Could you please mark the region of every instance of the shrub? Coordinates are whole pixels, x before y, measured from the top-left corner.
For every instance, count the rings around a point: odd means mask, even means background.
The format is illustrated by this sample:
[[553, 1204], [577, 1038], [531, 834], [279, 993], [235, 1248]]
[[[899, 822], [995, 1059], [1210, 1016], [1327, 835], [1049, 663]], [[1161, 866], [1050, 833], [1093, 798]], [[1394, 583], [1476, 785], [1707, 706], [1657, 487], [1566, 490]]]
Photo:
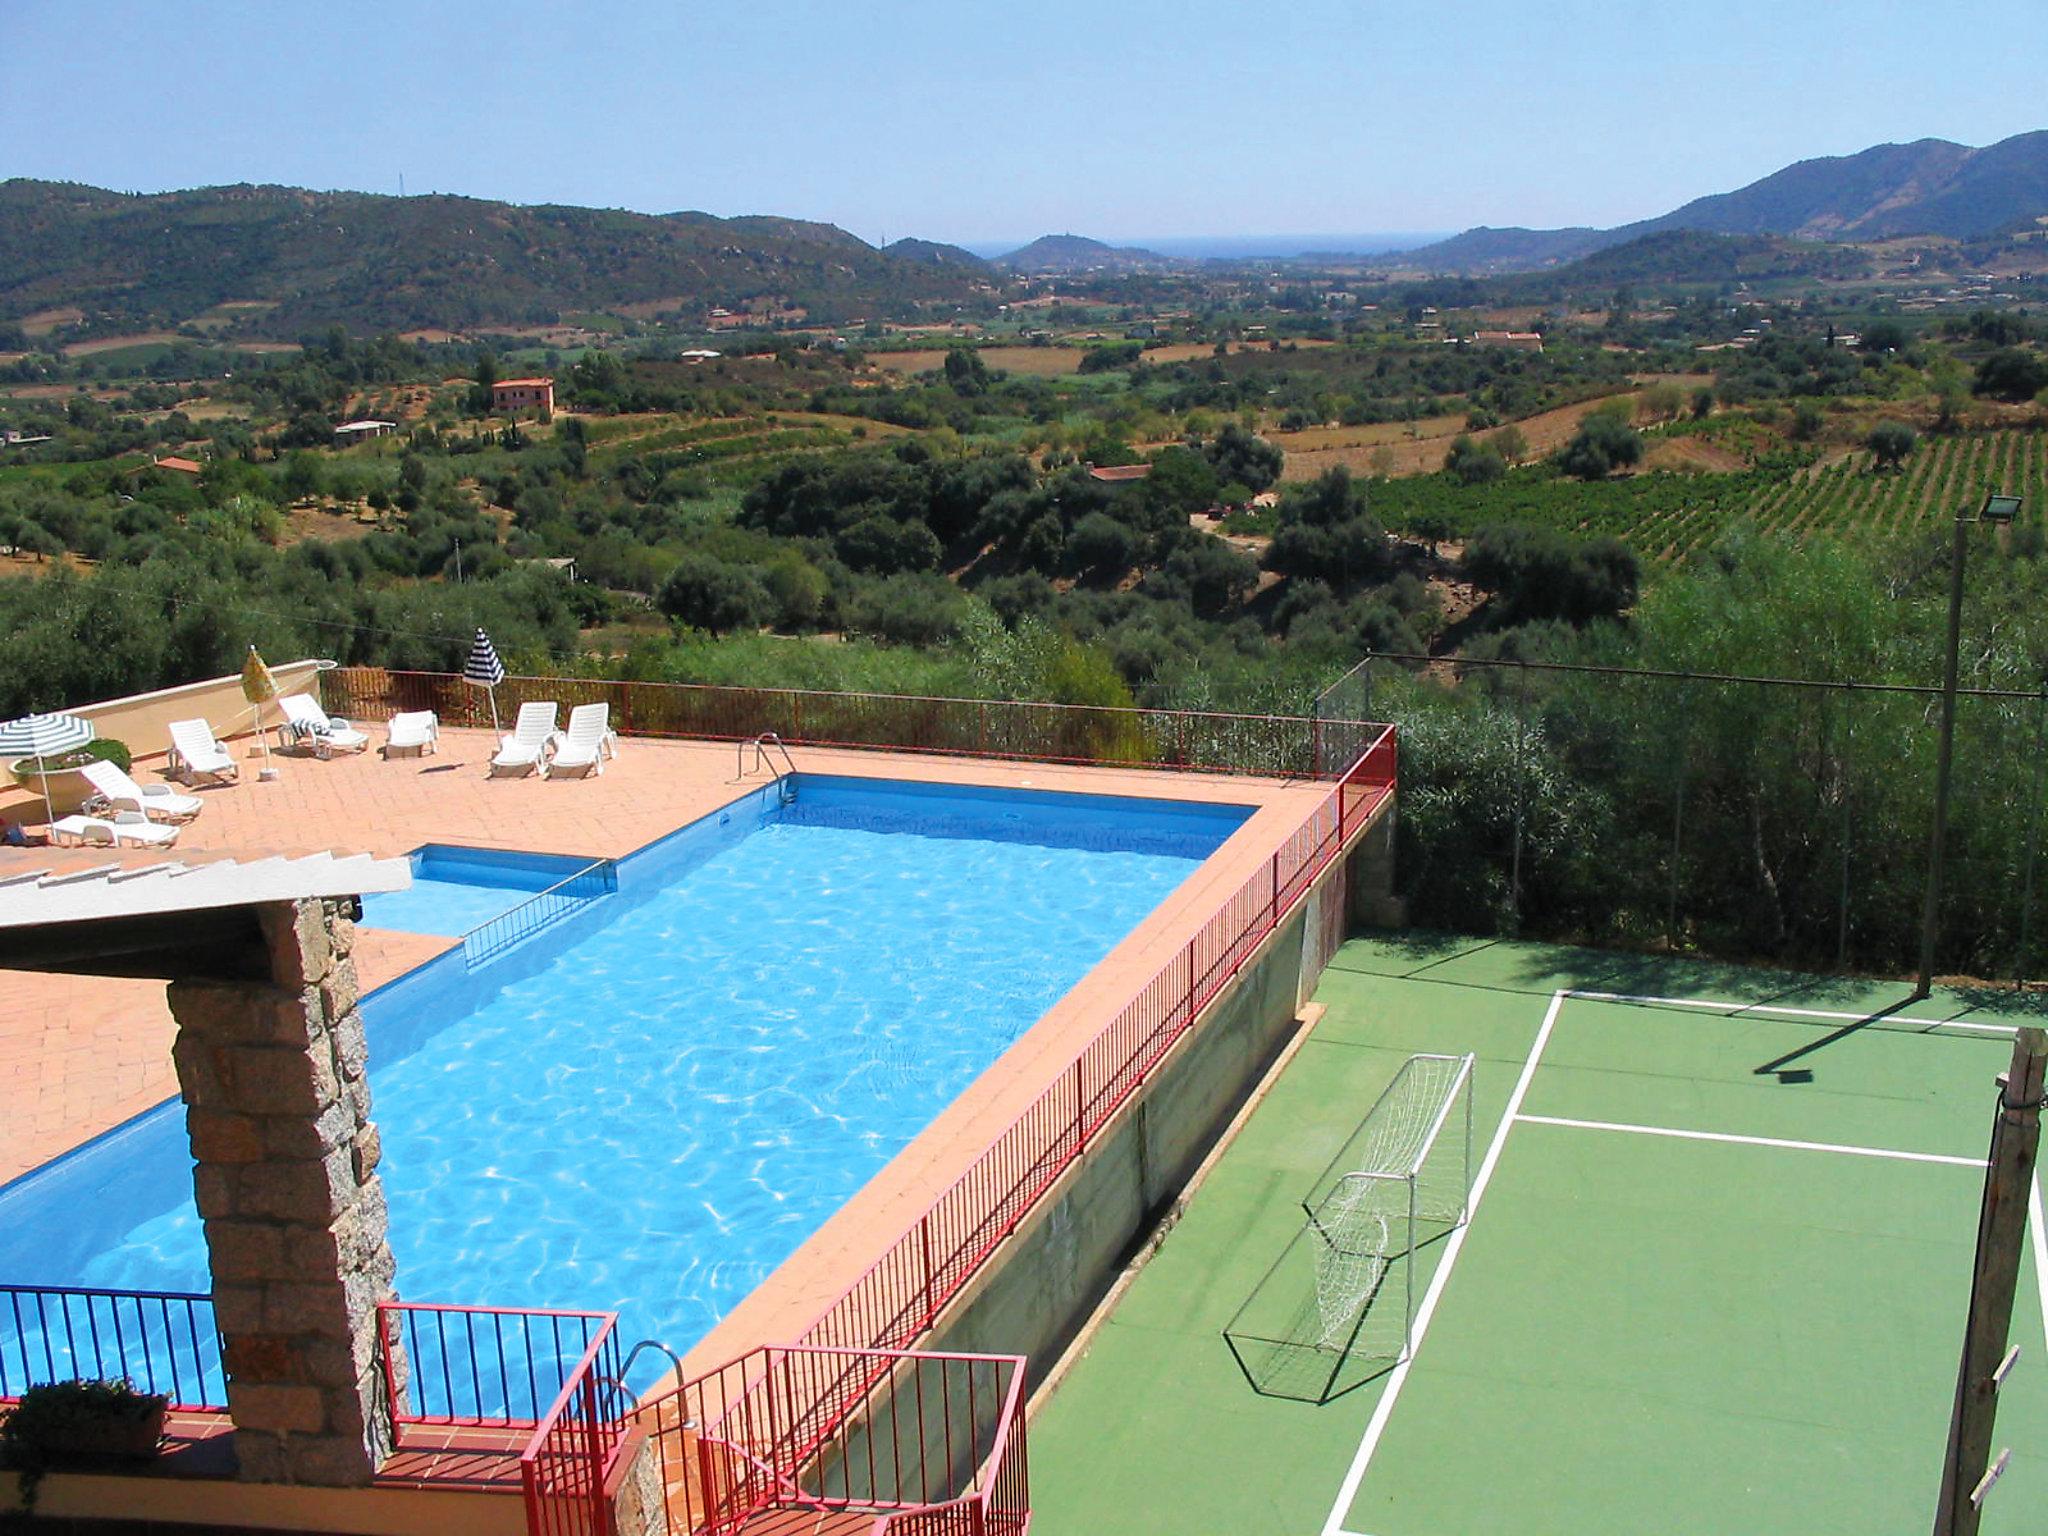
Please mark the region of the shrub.
[[1913, 450], [1917, 443], [1917, 435], [1911, 426], [1901, 422], [1888, 421], [1878, 423], [1869, 433], [1865, 443], [1879, 469], [1895, 469]]
[[1606, 413], [1595, 412], [1585, 417], [1580, 430], [1558, 455], [1558, 465], [1564, 473], [1583, 479], [1603, 479], [1616, 468], [1635, 465], [1642, 457], [1642, 444], [1639, 436], [1631, 426]]
[[656, 607], [665, 615], [689, 626], [705, 629], [715, 635], [738, 629], [756, 629], [767, 622], [776, 609], [776, 601], [757, 568], [730, 564], [698, 553], [688, 553], [679, 560], [656, 594]]

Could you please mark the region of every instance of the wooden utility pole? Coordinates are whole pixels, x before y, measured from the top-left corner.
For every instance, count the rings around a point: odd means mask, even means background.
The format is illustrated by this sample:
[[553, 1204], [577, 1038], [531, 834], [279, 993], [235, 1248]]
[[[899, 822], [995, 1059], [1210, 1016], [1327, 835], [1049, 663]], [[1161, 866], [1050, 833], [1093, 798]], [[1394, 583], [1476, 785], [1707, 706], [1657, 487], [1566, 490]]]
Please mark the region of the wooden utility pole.
[[1978, 1235], [1968, 1320], [1933, 1536], [1973, 1536], [1978, 1531], [1994, 1432], [1998, 1390], [2008, 1367], [2007, 1346], [2040, 1131], [2048, 1041], [2039, 1027], [2023, 1027], [2017, 1031], [2010, 1069], [2000, 1080]]

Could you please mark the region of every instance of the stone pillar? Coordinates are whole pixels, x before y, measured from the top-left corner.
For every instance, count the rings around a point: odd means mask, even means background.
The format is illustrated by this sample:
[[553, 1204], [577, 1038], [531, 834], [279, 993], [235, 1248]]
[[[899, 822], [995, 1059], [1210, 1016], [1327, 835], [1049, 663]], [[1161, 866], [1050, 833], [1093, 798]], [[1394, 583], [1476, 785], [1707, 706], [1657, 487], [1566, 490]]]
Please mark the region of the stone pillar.
[[204, 1223], [241, 1475], [250, 1481], [341, 1486], [365, 1485], [390, 1447], [377, 1348], [376, 1302], [391, 1298], [394, 1269], [365, 1069], [366, 1050], [351, 951], [354, 929], [335, 901], [305, 900], [256, 907], [269, 955], [270, 981], [172, 983], [168, 997], [178, 1028], [174, 1057], [187, 1112], [198, 1207]]

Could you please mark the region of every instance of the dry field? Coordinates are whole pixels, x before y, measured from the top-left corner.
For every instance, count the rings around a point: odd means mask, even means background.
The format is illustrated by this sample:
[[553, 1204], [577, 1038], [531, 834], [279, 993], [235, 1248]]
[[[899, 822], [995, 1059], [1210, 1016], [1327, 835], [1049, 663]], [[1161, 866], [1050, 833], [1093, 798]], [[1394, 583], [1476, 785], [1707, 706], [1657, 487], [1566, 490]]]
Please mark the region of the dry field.
[[[1399, 477], [1439, 471], [1453, 439], [1466, 429], [1462, 415], [1431, 418], [1418, 423], [1421, 435], [1411, 438], [1404, 422], [1353, 428], [1316, 428], [1296, 433], [1268, 432], [1286, 453], [1283, 481], [1311, 480], [1340, 463], [1359, 476], [1375, 473], [1373, 459], [1383, 448], [1392, 455], [1391, 473]], [[1595, 408], [1614, 399], [1636, 400], [1635, 391], [1586, 401], [1516, 421], [1528, 442], [1528, 457], [1535, 458], [1554, 452], [1574, 435], [1582, 418]]]
[[31, 337], [46, 335], [63, 325], [78, 323], [84, 319], [84, 314], [80, 309], [67, 307], [50, 309], [33, 313], [23, 318], [20, 323], [24, 332]]
[[167, 331], [153, 331], [122, 336], [107, 337], [67, 344], [62, 350], [66, 357], [84, 357], [131, 347], [154, 344], [173, 344], [182, 339], [175, 333]]
[[285, 510], [285, 530], [279, 545], [286, 546], [313, 540], [335, 542], [361, 538], [377, 530], [377, 520], [366, 503], [334, 503], [323, 505], [296, 505]]

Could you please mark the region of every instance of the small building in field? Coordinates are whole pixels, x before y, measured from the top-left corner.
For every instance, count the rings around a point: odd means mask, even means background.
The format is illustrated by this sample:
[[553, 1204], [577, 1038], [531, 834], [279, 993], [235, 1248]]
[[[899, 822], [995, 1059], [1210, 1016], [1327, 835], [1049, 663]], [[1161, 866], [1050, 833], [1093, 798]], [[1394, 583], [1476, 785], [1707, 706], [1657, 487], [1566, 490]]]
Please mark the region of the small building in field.
[[1141, 480], [1147, 477], [1152, 466], [1148, 463], [1098, 467], [1091, 464], [1087, 466], [1090, 477], [1097, 481], [1118, 484]]
[[152, 469], [194, 476], [202, 474], [204, 467], [200, 462], [178, 456], [153, 456], [148, 463], [135, 466], [126, 473], [133, 475]]
[[551, 376], [498, 380], [492, 387], [492, 411], [512, 412], [535, 411], [550, 415], [554, 409], [553, 390], [554, 382]]
[[395, 432], [397, 426], [395, 422], [373, 419], [361, 419], [343, 423], [335, 428], [333, 439], [336, 447], [344, 447], [354, 443], [388, 435]]
[[1543, 352], [1543, 337], [1541, 333], [1530, 331], [1484, 330], [1475, 332], [1470, 339], [1473, 345], [1536, 352]]

